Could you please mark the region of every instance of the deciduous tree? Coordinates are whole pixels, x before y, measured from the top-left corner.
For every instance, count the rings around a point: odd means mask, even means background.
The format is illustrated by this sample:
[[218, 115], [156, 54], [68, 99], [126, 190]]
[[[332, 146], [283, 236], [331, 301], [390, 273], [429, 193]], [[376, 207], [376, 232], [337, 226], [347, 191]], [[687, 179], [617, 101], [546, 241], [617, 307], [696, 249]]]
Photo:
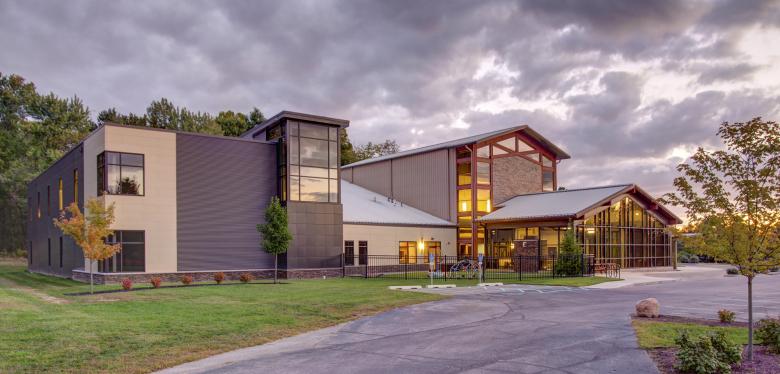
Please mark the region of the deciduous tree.
[[273, 197], [265, 212], [266, 223], [257, 225], [257, 230], [262, 234], [263, 238], [261, 245], [263, 250], [268, 253], [274, 255], [275, 268], [274, 275], [274, 283], [277, 283], [278, 263], [278, 255], [287, 252], [289, 245], [292, 240], [292, 236], [289, 231], [288, 224], [288, 218], [286, 209], [281, 205], [280, 201], [277, 197]]
[[114, 232], [110, 228], [114, 221], [114, 203], [106, 207], [103, 202], [95, 198], [90, 198], [85, 202], [86, 217], [80, 210], [76, 202], [72, 203], [54, 220], [54, 224], [66, 235], [71, 237], [82, 250], [85, 258], [89, 260], [90, 292], [93, 293], [93, 262], [108, 259], [122, 249], [120, 244], [108, 244], [105, 239]]
[[748, 356], [752, 359], [753, 341], [752, 286], [755, 277], [780, 264], [780, 126], [774, 122], [756, 118], [744, 123], [723, 123], [717, 131], [726, 148], [711, 152], [701, 148], [691, 157], [690, 162], [679, 165], [677, 169], [682, 175], [674, 180], [676, 192], [665, 195], [662, 202], [685, 208], [691, 224], [699, 229], [697, 234], [685, 240], [686, 247], [693, 249], [695, 253], [705, 254], [734, 265], [747, 280], [749, 320], [749, 335]]

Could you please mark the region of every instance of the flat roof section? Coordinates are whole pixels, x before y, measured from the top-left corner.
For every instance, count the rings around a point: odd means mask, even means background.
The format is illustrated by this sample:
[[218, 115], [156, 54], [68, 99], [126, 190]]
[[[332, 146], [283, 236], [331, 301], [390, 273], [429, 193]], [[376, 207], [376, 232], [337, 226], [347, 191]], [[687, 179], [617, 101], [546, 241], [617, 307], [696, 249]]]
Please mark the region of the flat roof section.
[[442, 219], [397, 201], [393, 201], [386, 197], [341, 179], [341, 194], [343, 209], [343, 224], [359, 224], [415, 226], [457, 227], [454, 223]]

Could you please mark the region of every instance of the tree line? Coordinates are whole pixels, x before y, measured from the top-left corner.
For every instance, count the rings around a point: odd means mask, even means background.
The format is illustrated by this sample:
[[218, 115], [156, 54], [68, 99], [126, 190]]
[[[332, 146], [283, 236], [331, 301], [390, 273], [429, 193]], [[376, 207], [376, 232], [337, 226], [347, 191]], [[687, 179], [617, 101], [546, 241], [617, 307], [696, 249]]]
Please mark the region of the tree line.
[[[4, 74], [0, 71], [0, 254], [23, 253], [26, 232], [27, 184], [104, 122], [110, 122], [122, 125], [147, 127], [228, 136], [238, 136], [266, 119], [258, 107], [247, 113], [229, 110], [221, 111], [216, 115], [177, 106], [170, 100], [163, 98], [151, 102], [144, 113], [120, 113], [115, 107], [99, 111], [96, 120], [92, 119], [90, 109], [76, 96], [64, 98], [51, 93], [45, 94], [38, 92], [35, 84], [16, 74]], [[397, 152], [399, 148], [395, 140], [387, 140], [381, 143], [352, 144], [345, 129], [341, 133], [342, 165], [374, 157]]]

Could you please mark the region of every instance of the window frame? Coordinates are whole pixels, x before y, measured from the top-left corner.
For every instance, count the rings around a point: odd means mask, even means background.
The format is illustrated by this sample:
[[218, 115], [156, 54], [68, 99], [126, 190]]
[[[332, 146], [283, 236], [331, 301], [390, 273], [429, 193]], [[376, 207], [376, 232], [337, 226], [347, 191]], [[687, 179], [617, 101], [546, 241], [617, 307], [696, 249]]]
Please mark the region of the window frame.
[[362, 241], [358, 241], [358, 261], [359, 265], [367, 265], [368, 263], [368, 241], [366, 240], [360, 240]]
[[[110, 150], [106, 150], [97, 155], [97, 169], [99, 172], [102, 168], [102, 178], [97, 178], [98, 185], [97, 194], [99, 196], [107, 195], [116, 196], [137, 196], [141, 197], [145, 196], [146, 190], [145, 182], [146, 182], [145, 154], [140, 153], [112, 151]], [[142, 194], [114, 193], [110, 193], [108, 190], [108, 176], [107, 169], [109, 165], [114, 166], [118, 166], [120, 171], [120, 179], [121, 181], [123, 167], [139, 167], [134, 165], [123, 165], [122, 160], [122, 154], [141, 156], [142, 161], [140, 166], [143, 178], [141, 185]], [[120, 160], [120, 164], [109, 164], [106, 159], [106, 153], [114, 153], [119, 155]], [[102, 164], [100, 161], [102, 158]]]
[[344, 266], [355, 266], [355, 256], [354, 251], [355, 245], [354, 240], [344, 240]]
[[[146, 235], [145, 230], [114, 230], [114, 234], [110, 237], [113, 241], [106, 237], [106, 242], [112, 244], [122, 244], [123, 248], [125, 244], [141, 244], [143, 247], [143, 254], [144, 262], [142, 270], [124, 271], [124, 264], [123, 260], [124, 256], [124, 248], [119, 251], [109, 258], [98, 262], [98, 268], [100, 272], [107, 273], [129, 273], [146, 272], [145, 260], [146, 258]], [[137, 233], [141, 233], [143, 237], [143, 242], [131, 241], [124, 241], [124, 233], [128, 232]], [[108, 266], [112, 267], [110, 271], [104, 271]], [[119, 235], [119, 241], [116, 240]]]
[[[334, 126], [312, 122], [288, 120], [285, 125], [287, 129], [285, 133], [286, 147], [286, 175], [280, 177], [285, 179], [285, 194], [286, 200], [291, 201], [310, 203], [335, 204], [341, 203], [340, 168], [341, 161], [339, 128]], [[305, 139], [325, 142], [326, 146], [324, 150], [326, 155], [325, 167], [314, 165], [304, 165], [301, 156], [302, 148], [300, 142]], [[304, 178], [324, 180], [326, 185], [324, 200], [306, 200], [302, 199], [304, 192], [301, 187]], [[326, 129], [322, 138], [312, 137], [305, 131], [301, 131], [302, 126], [312, 126]], [[305, 176], [301, 174], [301, 168], [311, 168], [327, 170], [326, 177]]]

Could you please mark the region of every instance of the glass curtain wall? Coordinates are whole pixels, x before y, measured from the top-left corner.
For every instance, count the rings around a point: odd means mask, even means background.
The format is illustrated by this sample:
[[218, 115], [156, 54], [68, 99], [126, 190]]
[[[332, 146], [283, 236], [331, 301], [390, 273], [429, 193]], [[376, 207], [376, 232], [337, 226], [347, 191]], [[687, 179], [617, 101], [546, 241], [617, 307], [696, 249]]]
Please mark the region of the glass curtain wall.
[[597, 263], [616, 263], [624, 267], [643, 267], [672, 266], [670, 239], [663, 223], [650, 214], [632, 199], [626, 197], [609, 208], [586, 218], [583, 225], [577, 228], [578, 238], [585, 252], [593, 255]]
[[287, 121], [289, 164], [288, 170], [280, 169], [280, 173], [283, 177], [289, 174], [289, 186], [281, 185], [288, 188], [282, 189], [291, 201], [323, 202], [338, 203], [338, 171], [339, 159], [338, 128], [334, 127], [294, 121]]

